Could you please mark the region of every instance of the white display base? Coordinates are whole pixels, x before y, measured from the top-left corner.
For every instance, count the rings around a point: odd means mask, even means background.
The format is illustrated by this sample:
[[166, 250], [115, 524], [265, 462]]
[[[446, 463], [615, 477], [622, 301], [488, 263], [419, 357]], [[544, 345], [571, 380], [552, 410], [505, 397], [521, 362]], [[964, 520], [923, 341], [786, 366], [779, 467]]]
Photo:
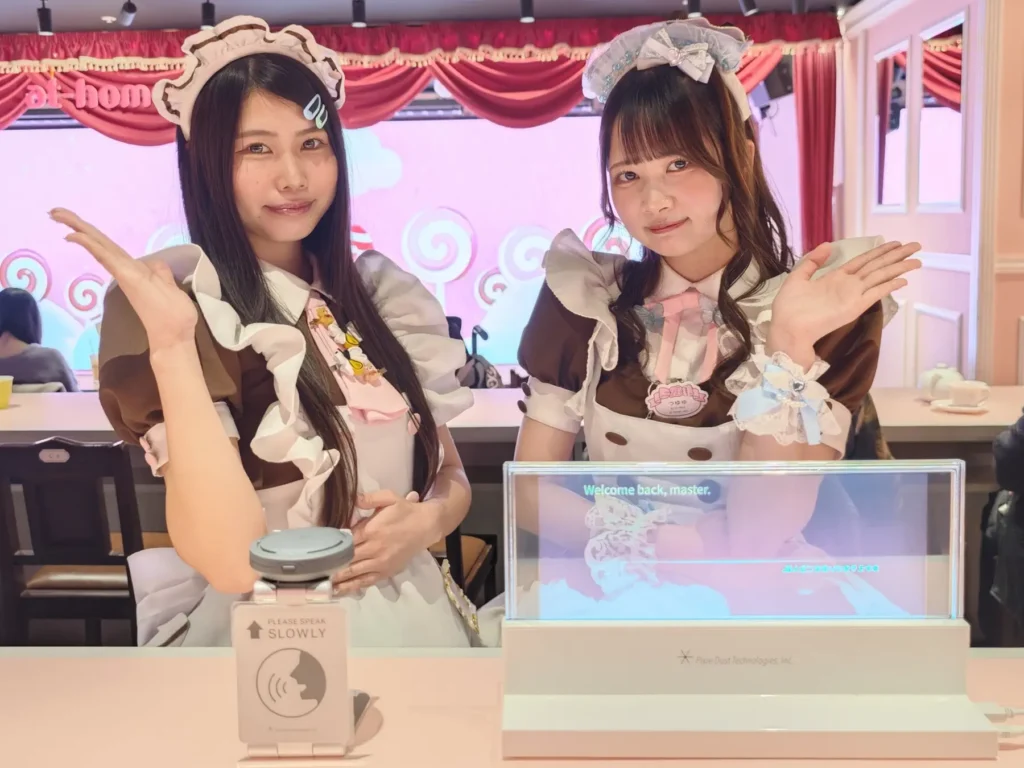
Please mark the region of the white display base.
[[504, 665], [503, 756], [507, 758], [850, 759], [996, 759], [999, 731], [966, 697], [966, 666], [969, 649], [969, 627], [964, 621], [646, 622], [564, 622], [511, 620], [504, 624], [502, 641]]

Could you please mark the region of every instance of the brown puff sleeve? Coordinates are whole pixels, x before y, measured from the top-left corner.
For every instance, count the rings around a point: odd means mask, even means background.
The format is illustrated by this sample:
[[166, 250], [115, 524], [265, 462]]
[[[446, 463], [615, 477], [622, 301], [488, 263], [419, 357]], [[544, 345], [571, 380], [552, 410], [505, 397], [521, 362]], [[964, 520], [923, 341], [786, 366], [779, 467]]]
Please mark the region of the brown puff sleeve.
[[860, 407], [873, 384], [879, 358], [883, 321], [883, 311], [881, 303], [876, 303], [855, 321], [823, 337], [815, 346], [818, 356], [829, 364], [829, 369], [820, 377], [819, 382], [827, 391], [832, 400], [842, 404], [854, 415]]
[[575, 315], [564, 307], [545, 282], [542, 287], [529, 320], [524, 330], [518, 353], [519, 364], [534, 379], [575, 393], [581, 388], [587, 372], [587, 348], [597, 321]]
[[587, 349], [597, 321], [578, 316], [566, 309], [545, 282], [542, 287], [530, 318], [524, 330], [518, 353], [519, 364], [530, 376], [529, 384], [523, 389], [527, 396], [521, 407], [529, 418], [561, 430], [574, 433], [579, 430], [580, 420], [566, 409], [565, 403], [582, 388], [587, 372]]
[[[126, 441], [137, 444], [155, 427], [162, 424], [163, 420], [159, 395], [149, 359], [148, 339], [143, 325], [121, 289], [115, 285], [105, 296], [99, 355], [99, 401], [116, 434]], [[215, 403], [226, 403], [232, 414], [225, 414], [223, 406], [218, 408], [227, 429], [233, 429], [230, 418], [237, 420], [240, 412], [240, 368], [237, 354], [221, 347], [215, 343], [200, 311], [195, 336], [205, 380]]]

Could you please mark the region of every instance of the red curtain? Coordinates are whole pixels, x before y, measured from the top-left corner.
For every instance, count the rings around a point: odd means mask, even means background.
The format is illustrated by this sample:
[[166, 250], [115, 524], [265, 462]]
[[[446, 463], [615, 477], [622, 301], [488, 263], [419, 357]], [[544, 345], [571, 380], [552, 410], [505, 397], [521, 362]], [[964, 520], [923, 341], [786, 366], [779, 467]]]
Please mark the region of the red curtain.
[[808, 46], [793, 54], [793, 75], [798, 134], [802, 227], [802, 245], [805, 253], [833, 238], [832, 190], [833, 186], [836, 115], [836, 55], [834, 47]]
[[[521, 24], [517, 20], [435, 23], [412, 26], [396, 25], [358, 29], [345, 25], [309, 27], [320, 44], [344, 54], [347, 64], [364, 66], [370, 63], [358, 58], [385, 59], [371, 62], [377, 66], [421, 55], [426, 63], [435, 59], [438, 53], [514, 52], [512, 57], [539, 58], [522, 54], [526, 51], [543, 52], [558, 49], [589, 49], [636, 25], [664, 20], [658, 17], [616, 17], [539, 20], [533, 24]], [[99, 60], [100, 68], [123, 69], [155, 68], [170, 69], [175, 65], [160, 61], [180, 59], [182, 41], [196, 30], [124, 31], [61, 33], [48, 38], [32, 34], [0, 34], [0, 75], [22, 70], [19, 65], [9, 69], [8, 64], [41, 63], [34, 71], [48, 72], [55, 62]], [[788, 13], [763, 13], [748, 18], [738, 14], [713, 14], [708, 17], [713, 24], [738, 26], [756, 43], [837, 39], [840, 35], [835, 13], [819, 12], [794, 16]], [[145, 67], [138, 66], [139, 59], [151, 62]], [[487, 58], [500, 59], [504, 57], [491, 55]]]
[[762, 49], [757, 53], [748, 55], [744, 57], [738, 70], [737, 75], [741, 83], [748, 94], [758, 85], [766, 79], [780, 62], [784, 56], [783, 49], [779, 46], [771, 48]]
[[962, 53], [962, 48], [951, 48], [944, 50], [931, 50], [926, 48], [924, 51], [922, 79], [925, 92], [932, 95], [943, 106], [959, 111], [961, 107]]
[[[149, 104], [149, 96], [156, 81], [166, 76], [167, 72], [142, 72], [124, 71], [102, 72], [79, 72], [57, 73], [53, 76], [70, 98], [61, 99], [61, 109], [84, 125], [116, 140], [137, 145], [152, 146], [174, 142], [175, 127], [162, 118]], [[126, 92], [125, 87], [142, 86], [147, 94], [147, 98], [135, 102], [136, 108], [120, 106]], [[119, 105], [111, 108], [96, 108], [104, 105], [104, 97], [111, 97], [115, 92], [119, 95], [113, 98]], [[43, 75], [32, 75], [38, 84], [45, 87], [47, 78]], [[135, 91], [137, 100], [142, 95], [140, 89]]]
[[345, 68], [346, 84], [346, 100], [341, 111], [342, 119], [346, 127], [354, 129], [369, 126], [389, 119], [424, 90], [431, 80], [431, 72], [426, 68], [416, 68], [395, 64], [378, 68]]
[[431, 65], [430, 69], [444, 88], [474, 115], [507, 127], [518, 128], [534, 127], [552, 121], [569, 113], [583, 98], [581, 77], [585, 62], [568, 59], [560, 59], [553, 62], [533, 61], [529, 62], [495, 61], [446, 63], [440, 61]]
[[[421, 68], [399, 64], [380, 67], [346, 67], [347, 100], [342, 110], [343, 121], [348, 128], [366, 127], [390, 118], [419, 95], [434, 77], [472, 114], [507, 127], [524, 128], [545, 124], [567, 114], [582, 100], [581, 76], [585, 61], [563, 57], [553, 61], [460, 61], [454, 64], [439, 60]], [[175, 76], [175, 71], [60, 71], [52, 76], [39, 73], [0, 75], [0, 128], [6, 127], [31, 105], [58, 107], [85, 125], [121, 142], [150, 146], [173, 142], [175, 128], [163, 120], [149, 102], [148, 93], [158, 79]], [[783, 56], [782, 47], [763, 48], [745, 57], [737, 75], [748, 93], [768, 76]], [[29, 104], [29, 86], [34, 86], [36, 104]], [[129, 94], [135, 101], [125, 106]], [[141, 92], [148, 92], [144, 101]]]
[[[342, 52], [349, 93], [341, 117], [348, 128], [365, 127], [388, 119], [410, 102], [435, 78], [471, 113], [505, 126], [521, 128], [540, 125], [567, 114], [582, 100], [581, 76], [587, 52], [594, 46], [639, 23], [658, 21], [654, 18], [556, 19], [527, 25], [514, 21], [446, 23], [409, 27], [397, 25], [359, 30], [346, 26], [311, 28], [322, 45]], [[174, 131], [138, 93], [163, 77], [174, 77], [181, 57], [180, 47], [189, 30], [58, 34], [47, 38], [34, 35], [0, 35], [0, 130], [40, 101], [63, 110], [85, 125], [118, 140], [145, 146], [173, 142]], [[755, 43], [786, 42], [838, 36], [834, 15], [822, 13], [801, 15], [765, 14], [749, 18], [733, 15], [712, 16], [713, 23], [739, 25]], [[783, 56], [781, 45], [761, 47], [746, 56], [737, 75], [748, 92], [765, 79]], [[118, 93], [135, 100], [122, 106]], [[25, 102], [32, 85], [34, 103]]]
[[26, 93], [32, 82], [28, 74], [15, 74], [11, 75], [0, 75], [0, 130], [7, 127], [21, 116], [30, 107], [26, 101]]
[[876, 88], [877, 100], [876, 112], [878, 121], [876, 143], [877, 143], [876, 202], [881, 205], [883, 198], [883, 190], [886, 147], [886, 137], [888, 133], [891, 116], [892, 84], [895, 65], [894, 57], [888, 57], [878, 62], [877, 69], [877, 84]]
[[[933, 96], [938, 103], [953, 110], [960, 111], [962, 70], [962, 48], [951, 47], [944, 50], [938, 50], [925, 47], [923, 52], [922, 82], [924, 94]], [[907, 68], [907, 57], [905, 53], [897, 53], [892, 57], [899, 66]]]

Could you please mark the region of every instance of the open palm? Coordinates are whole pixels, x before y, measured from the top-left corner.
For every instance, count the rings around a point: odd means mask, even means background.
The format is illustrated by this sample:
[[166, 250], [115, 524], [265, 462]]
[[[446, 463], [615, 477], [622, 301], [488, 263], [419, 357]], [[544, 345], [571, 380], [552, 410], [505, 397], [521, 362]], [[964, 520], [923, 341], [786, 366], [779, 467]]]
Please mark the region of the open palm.
[[909, 258], [922, 247], [917, 243], [905, 244], [890, 242], [865, 252], [841, 267], [817, 279], [813, 279], [815, 273], [825, 264], [831, 253], [832, 243], [823, 244], [806, 255], [786, 278], [772, 304], [772, 328], [785, 332], [787, 336], [811, 345], [826, 335], [856, 320], [874, 304], [907, 284], [903, 275], [920, 267], [921, 261]]
[[69, 227], [72, 231], [65, 239], [83, 247], [107, 270], [118, 284], [145, 328], [151, 350], [165, 349], [181, 343], [188, 343], [194, 340], [198, 315], [191, 298], [177, 286], [170, 268], [161, 261], [140, 261], [135, 259], [95, 227], [89, 224], [72, 212], [62, 209], [54, 209], [50, 214], [53, 220]]

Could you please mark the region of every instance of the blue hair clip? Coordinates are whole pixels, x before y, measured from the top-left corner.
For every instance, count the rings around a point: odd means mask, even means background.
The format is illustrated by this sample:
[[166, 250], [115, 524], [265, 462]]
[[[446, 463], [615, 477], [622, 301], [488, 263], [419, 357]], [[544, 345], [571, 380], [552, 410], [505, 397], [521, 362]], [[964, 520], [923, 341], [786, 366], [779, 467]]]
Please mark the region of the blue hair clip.
[[305, 107], [303, 111], [303, 116], [314, 122], [317, 128], [321, 129], [326, 125], [328, 118], [328, 111], [319, 94], [316, 94]]

